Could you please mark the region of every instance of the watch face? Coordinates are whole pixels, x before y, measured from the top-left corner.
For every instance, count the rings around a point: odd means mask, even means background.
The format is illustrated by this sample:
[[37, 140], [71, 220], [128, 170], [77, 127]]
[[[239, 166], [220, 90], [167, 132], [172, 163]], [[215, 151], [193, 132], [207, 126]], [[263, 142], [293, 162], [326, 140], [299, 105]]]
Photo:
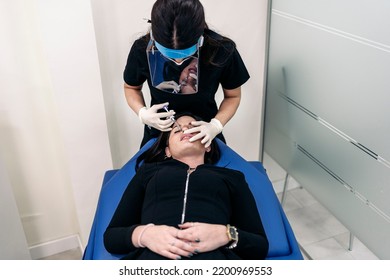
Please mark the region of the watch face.
[[237, 232], [235, 228], [234, 227], [230, 227], [229, 230], [230, 235], [232, 239], [232, 240], [236, 240], [237, 238]]

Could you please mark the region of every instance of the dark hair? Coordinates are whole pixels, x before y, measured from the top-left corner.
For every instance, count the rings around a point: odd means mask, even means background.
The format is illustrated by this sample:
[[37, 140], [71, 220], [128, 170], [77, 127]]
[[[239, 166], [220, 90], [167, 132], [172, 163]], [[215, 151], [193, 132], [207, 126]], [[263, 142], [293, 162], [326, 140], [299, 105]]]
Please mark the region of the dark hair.
[[[162, 132], [152, 146], [143, 153], [137, 158], [136, 165], [136, 170], [138, 169], [142, 162], [146, 163], [159, 162], [166, 160], [170, 160], [172, 158], [167, 158], [165, 154], [165, 148], [167, 147], [170, 133], [170, 131], [166, 132]], [[206, 152], [204, 158], [204, 162], [207, 164], [213, 164], [217, 163], [220, 158], [220, 151], [218, 145], [214, 139], [210, 146], [210, 152]], [[189, 116], [193, 118], [197, 121], [201, 121], [201, 118], [191, 113], [187, 112], [183, 112], [175, 114], [175, 118], [178, 119], [183, 116]]]
[[229, 60], [230, 56], [234, 53], [236, 46], [235, 42], [227, 37], [221, 35], [207, 28], [204, 33], [204, 44], [202, 48], [202, 54], [199, 58], [206, 64], [210, 64], [215, 66], [220, 67], [224, 66]]
[[207, 26], [205, 20], [205, 16], [204, 9], [199, 0], [157, 0], [153, 6], [151, 14], [152, 32], [155, 40], [166, 48], [177, 49], [185, 49], [195, 45]]
[[[205, 19], [205, 14], [203, 6], [199, 0], [157, 0], [153, 6], [151, 14], [151, 29], [155, 40], [166, 48], [175, 49], [183, 49], [188, 48], [196, 44], [202, 34], [204, 38], [204, 43], [202, 49], [202, 54], [199, 58], [206, 64], [210, 64], [218, 67], [222, 66], [227, 62], [230, 55], [234, 52], [236, 45], [234, 41], [224, 36], [220, 35], [209, 29]], [[145, 38], [148, 43], [150, 38], [150, 33]], [[219, 50], [222, 52], [218, 54]]]

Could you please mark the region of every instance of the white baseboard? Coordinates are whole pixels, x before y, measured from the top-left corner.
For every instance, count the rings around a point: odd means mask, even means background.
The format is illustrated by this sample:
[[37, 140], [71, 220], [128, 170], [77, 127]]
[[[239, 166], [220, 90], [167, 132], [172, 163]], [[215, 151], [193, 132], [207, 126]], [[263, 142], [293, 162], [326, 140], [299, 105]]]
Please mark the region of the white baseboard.
[[78, 248], [82, 249], [81, 242], [79, 236], [80, 235], [72, 235], [67, 237], [36, 245], [29, 247], [31, 258], [34, 260], [40, 259], [46, 257], [72, 249]]

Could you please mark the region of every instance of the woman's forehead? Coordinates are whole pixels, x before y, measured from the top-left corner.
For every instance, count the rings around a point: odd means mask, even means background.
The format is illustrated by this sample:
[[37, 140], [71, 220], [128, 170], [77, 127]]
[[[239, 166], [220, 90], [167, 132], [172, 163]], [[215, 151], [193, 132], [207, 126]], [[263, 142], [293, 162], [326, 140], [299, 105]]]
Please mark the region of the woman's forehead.
[[195, 120], [193, 117], [189, 116], [182, 116], [178, 118], [177, 117], [177, 121], [180, 123], [186, 124], [191, 122]]

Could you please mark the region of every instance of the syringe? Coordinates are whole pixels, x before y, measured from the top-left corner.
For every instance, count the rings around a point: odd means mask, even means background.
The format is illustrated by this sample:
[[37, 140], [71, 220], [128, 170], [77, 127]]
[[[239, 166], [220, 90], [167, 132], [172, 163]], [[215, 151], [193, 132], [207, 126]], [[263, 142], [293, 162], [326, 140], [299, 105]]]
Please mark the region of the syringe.
[[[182, 129], [180, 125], [178, 123], [174, 117], [175, 116], [172, 116], [168, 117], [172, 120], [179, 129], [181, 132], [182, 130]], [[163, 109], [167, 112], [169, 112], [168, 106], [164, 106]]]

